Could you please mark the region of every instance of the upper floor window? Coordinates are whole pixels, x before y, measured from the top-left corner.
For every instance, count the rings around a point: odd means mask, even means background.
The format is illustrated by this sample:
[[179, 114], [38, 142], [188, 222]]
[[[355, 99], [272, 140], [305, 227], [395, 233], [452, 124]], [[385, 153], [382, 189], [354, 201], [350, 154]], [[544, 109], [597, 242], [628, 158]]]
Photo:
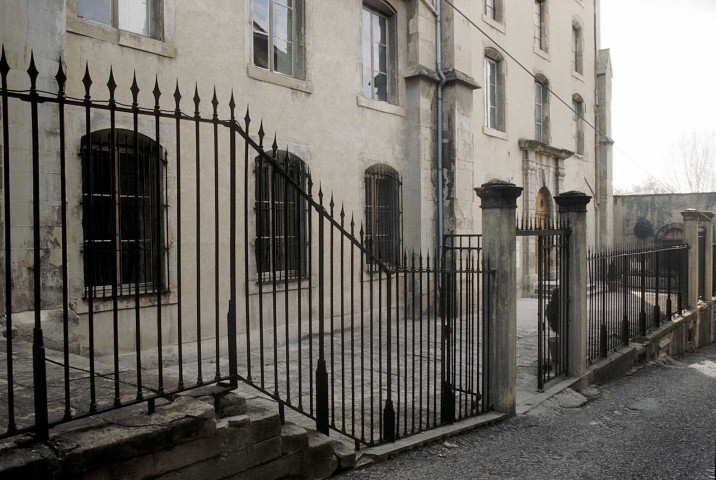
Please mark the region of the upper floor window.
[[580, 26], [575, 24], [572, 28], [572, 67], [573, 71], [582, 74], [583, 72], [583, 41], [582, 30]]
[[485, 87], [484, 91], [485, 95], [485, 127], [505, 131], [504, 82], [504, 74], [503, 70], [504, 64], [501, 56], [495, 51], [490, 49], [486, 51], [485, 62]]
[[485, 0], [485, 5], [484, 14], [489, 18], [495, 21], [500, 22], [502, 21], [502, 0]]
[[257, 270], [260, 280], [306, 278], [310, 273], [308, 253], [310, 248], [308, 228], [308, 205], [305, 199], [286, 179], [290, 178], [306, 192], [310, 177], [308, 167], [302, 159], [292, 154], [283, 151], [278, 153], [277, 162], [281, 169], [277, 169], [267, 160], [262, 157], [256, 158], [256, 256]]
[[535, 89], [535, 140], [548, 144], [549, 142], [549, 92], [547, 80], [541, 76], [536, 77], [534, 85]]
[[547, 52], [546, 31], [546, 0], [534, 0], [534, 37], [535, 47]]
[[[362, 15], [362, 90], [365, 97], [397, 104], [397, 95], [395, 82], [396, 74], [395, 30], [394, 13], [381, 3], [375, 2], [367, 2], [363, 4]], [[386, 9], [378, 9], [379, 6]]]
[[86, 20], [111, 26], [127, 31], [156, 38], [161, 38], [163, 34], [162, 29], [161, 0], [77, 0], [77, 14]]
[[[366, 207], [366, 220], [365, 243], [367, 249], [374, 257], [389, 266], [396, 266], [400, 259], [401, 237], [401, 182], [398, 172], [386, 165], [373, 165], [366, 170], [365, 175]], [[372, 263], [368, 257], [368, 264]]]
[[82, 138], [83, 249], [84, 263], [85, 294], [100, 297], [111, 295], [113, 285], [117, 286], [118, 295], [126, 295], [134, 292], [137, 287], [140, 293], [151, 293], [164, 286], [165, 269], [161, 264], [165, 244], [163, 219], [166, 202], [166, 151], [149, 137], [139, 134], [135, 143], [134, 132], [117, 129], [113, 140], [109, 129], [94, 132]]
[[579, 155], [584, 154], [585, 147], [584, 146], [584, 128], [583, 124], [584, 110], [584, 103], [582, 97], [577, 94], [574, 94], [572, 102], [573, 113], [572, 126], [572, 150]]
[[303, 70], [303, 0], [253, 0], [253, 62], [256, 66], [289, 76], [300, 78], [304, 77]]

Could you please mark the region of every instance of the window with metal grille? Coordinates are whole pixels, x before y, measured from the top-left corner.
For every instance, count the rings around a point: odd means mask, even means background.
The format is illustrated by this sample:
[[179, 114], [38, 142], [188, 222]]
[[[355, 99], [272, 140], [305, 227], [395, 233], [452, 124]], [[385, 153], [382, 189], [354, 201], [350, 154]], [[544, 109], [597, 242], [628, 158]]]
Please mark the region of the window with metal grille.
[[103, 297], [112, 295], [112, 288], [116, 283], [118, 295], [131, 295], [138, 289], [139, 293], [155, 293], [159, 287], [165, 289], [166, 261], [158, 256], [164, 255], [165, 233], [164, 217], [166, 205], [166, 151], [150, 138], [132, 131], [117, 129], [113, 142], [109, 128], [82, 138], [83, 204], [83, 241], [85, 296]]
[[257, 270], [260, 282], [275, 279], [293, 279], [309, 277], [310, 269], [308, 258], [310, 239], [308, 225], [308, 205], [305, 199], [292, 183], [286, 180], [287, 176], [305, 192], [310, 180], [310, 173], [305, 162], [298, 157], [284, 151], [277, 154], [277, 161], [281, 170], [275, 169], [269, 161], [261, 157], [257, 157], [256, 162], [256, 258]]
[[303, 78], [303, 0], [253, 0], [253, 64], [271, 71], [298, 78]]
[[[397, 171], [387, 165], [375, 165], [368, 168], [365, 173], [366, 209], [366, 219], [365, 244], [371, 255], [389, 266], [396, 266], [400, 260], [401, 237], [401, 190], [402, 184]], [[368, 265], [374, 263], [368, 257]]]

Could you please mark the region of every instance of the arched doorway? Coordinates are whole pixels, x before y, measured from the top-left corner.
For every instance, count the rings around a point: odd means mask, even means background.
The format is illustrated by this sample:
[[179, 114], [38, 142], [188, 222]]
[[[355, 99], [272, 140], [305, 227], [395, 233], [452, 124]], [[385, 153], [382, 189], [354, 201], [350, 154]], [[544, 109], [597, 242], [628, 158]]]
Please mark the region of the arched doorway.
[[[547, 187], [542, 187], [537, 194], [535, 206], [535, 228], [540, 229], [548, 228], [547, 227], [552, 217], [552, 195]], [[535, 271], [537, 271], [540, 260], [540, 252], [538, 246], [538, 240], [535, 236]]]

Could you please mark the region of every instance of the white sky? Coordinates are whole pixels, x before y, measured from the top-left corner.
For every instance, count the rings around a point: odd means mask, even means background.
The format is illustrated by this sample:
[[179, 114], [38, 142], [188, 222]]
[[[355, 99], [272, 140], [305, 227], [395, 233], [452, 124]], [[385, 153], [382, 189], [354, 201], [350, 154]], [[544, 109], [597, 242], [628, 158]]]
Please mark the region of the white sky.
[[601, 48], [610, 48], [613, 68], [612, 136], [616, 143], [614, 149], [614, 188], [627, 188], [642, 181], [651, 174], [659, 178], [668, 178], [673, 172], [669, 157], [683, 134], [695, 131], [716, 131], [716, 0], [601, 0]]

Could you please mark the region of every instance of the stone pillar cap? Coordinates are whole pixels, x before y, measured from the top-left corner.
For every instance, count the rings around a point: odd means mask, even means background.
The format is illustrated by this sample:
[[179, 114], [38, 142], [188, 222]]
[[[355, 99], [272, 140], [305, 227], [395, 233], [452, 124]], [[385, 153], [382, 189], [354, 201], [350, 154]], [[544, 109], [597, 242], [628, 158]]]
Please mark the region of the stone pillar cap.
[[689, 208], [681, 212], [682, 216], [684, 220], [698, 220], [701, 216], [701, 212], [693, 208]]
[[556, 196], [554, 199], [558, 206], [561, 213], [580, 212], [585, 212], [587, 211], [586, 207], [593, 198], [583, 192], [575, 191], [568, 191]]
[[481, 209], [491, 209], [495, 208], [508, 209], [516, 209], [516, 199], [522, 194], [523, 188], [517, 186], [513, 183], [497, 179], [493, 179], [474, 189], [476, 193], [482, 200], [481, 205]]
[[713, 220], [714, 216], [714, 213], [712, 212], [700, 212], [703, 216], [707, 217], [709, 220]]

